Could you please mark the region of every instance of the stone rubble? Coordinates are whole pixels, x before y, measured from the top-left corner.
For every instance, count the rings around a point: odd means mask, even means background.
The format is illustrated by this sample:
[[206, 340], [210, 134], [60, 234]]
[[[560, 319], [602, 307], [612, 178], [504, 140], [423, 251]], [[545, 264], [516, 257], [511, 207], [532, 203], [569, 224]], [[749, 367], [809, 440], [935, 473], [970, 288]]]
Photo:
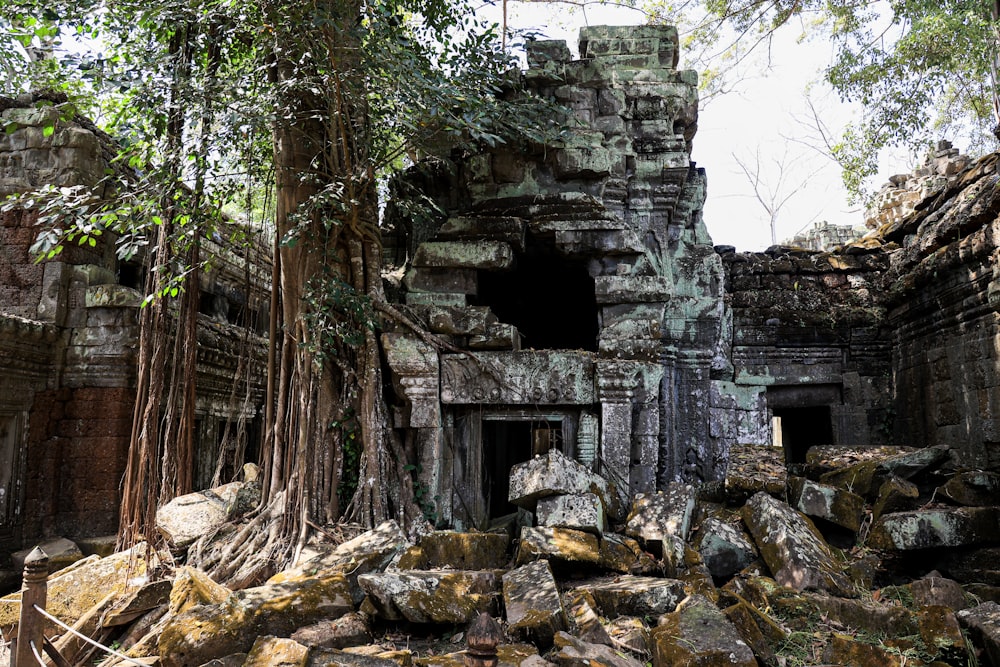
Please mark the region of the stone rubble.
[[[728, 475], [744, 480], [734, 503], [726, 485], [674, 486], [666, 493], [636, 497], [626, 522], [605, 524], [600, 533], [560, 527], [525, 526], [516, 542], [507, 533], [432, 531], [412, 543], [393, 521], [338, 545], [313, 544], [298, 564], [256, 587], [233, 592], [192, 567], [178, 566], [169, 580], [121, 573], [122, 555], [87, 559], [51, 576], [50, 608], [68, 621], [91, 616], [93, 635], [120, 642], [121, 650], [149, 665], [176, 666], [338, 665], [346, 667], [460, 667], [465, 631], [483, 610], [501, 622], [500, 664], [511, 667], [736, 665], [778, 667], [839, 664], [863, 667], [1000, 665], [1000, 530], [997, 505], [968, 505], [972, 499], [999, 500], [979, 492], [993, 483], [983, 471], [953, 470], [946, 452], [881, 451], [817, 452], [775, 497], [766, 490], [774, 486], [761, 472], [775, 466], [770, 458], [746, 459]], [[872, 511], [885, 486], [899, 485], [901, 474], [915, 490], [873, 522]], [[16, 622], [17, 595], [0, 599], [0, 623], [7, 629]], [[842, 487], [864, 465], [865, 497]], [[666, 538], [676, 539], [681, 554], [658, 552]], [[860, 521], [839, 520], [831, 509], [843, 506]], [[757, 492], [745, 499], [749, 479], [759, 479]], [[570, 492], [540, 498], [580, 498], [575, 485]], [[548, 469], [553, 457], [539, 457], [533, 464]], [[849, 501], [827, 502], [842, 493]]]

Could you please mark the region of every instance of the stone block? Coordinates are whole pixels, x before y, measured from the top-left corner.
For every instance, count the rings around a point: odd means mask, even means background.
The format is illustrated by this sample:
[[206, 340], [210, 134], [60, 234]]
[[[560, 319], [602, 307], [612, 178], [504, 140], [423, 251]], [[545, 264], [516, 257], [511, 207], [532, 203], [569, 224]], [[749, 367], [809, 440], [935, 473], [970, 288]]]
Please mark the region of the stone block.
[[789, 504], [809, 516], [826, 520], [855, 532], [859, 529], [866, 503], [862, 497], [834, 486], [817, 483], [801, 477], [792, 477], [788, 479]]
[[919, 489], [914, 483], [892, 476], [880, 485], [873, 507], [873, 519], [877, 519], [885, 514], [908, 510], [915, 509], [919, 501]]
[[478, 292], [478, 282], [476, 270], [470, 269], [437, 269], [425, 267], [423, 268], [412, 268], [405, 273], [404, 283], [409, 291], [416, 292], [459, 293], [474, 295]]
[[217, 528], [228, 520], [227, 502], [212, 491], [200, 491], [175, 498], [156, 511], [156, 528], [174, 548], [183, 549], [189, 546], [200, 537]]
[[764, 493], [756, 493], [741, 510], [742, 517], [762, 556], [778, 583], [799, 590], [813, 589], [824, 590], [846, 597], [855, 597], [857, 593], [848, 577], [844, 573], [843, 558], [825, 542], [822, 536], [809, 519], [788, 505]]
[[554, 150], [553, 171], [557, 179], [564, 180], [580, 178], [587, 179], [594, 179], [609, 176], [614, 168], [614, 157], [608, 149], [598, 144], [593, 146], [585, 147], [570, 147]]
[[459, 570], [487, 570], [504, 568], [509, 560], [508, 552], [511, 540], [507, 534], [458, 532], [452, 531], [435, 531], [424, 535], [419, 539], [419, 546], [424, 555], [425, 563], [422, 567], [431, 569], [448, 568]]
[[524, 526], [521, 531], [515, 562], [520, 565], [541, 559], [546, 559], [565, 563], [598, 565], [601, 561], [601, 553], [598, 539], [594, 534], [570, 529], [539, 527], [535, 528]]
[[[594, 361], [588, 356], [575, 353], [545, 350], [526, 350], [505, 352], [476, 351], [474, 360], [460, 354], [441, 354], [442, 387], [440, 395], [442, 404], [475, 404], [486, 403], [536, 406], [545, 403], [572, 404], [589, 404], [594, 402]], [[578, 489], [583, 493], [591, 489]]]
[[537, 521], [540, 526], [566, 528], [594, 533], [598, 535], [602, 534], [605, 528], [604, 506], [599, 497], [592, 493], [561, 495], [544, 497], [538, 500], [535, 512]]
[[960, 611], [971, 606], [960, 584], [950, 579], [936, 576], [928, 576], [912, 582], [909, 586], [914, 602], [917, 606], [944, 605], [955, 611]]
[[428, 310], [427, 318], [430, 332], [448, 335], [468, 335], [473, 336], [486, 334], [489, 326], [497, 323], [497, 318], [488, 307], [471, 306], [464, 308], [457, 308], [432, 306]]
[[493, 323], [488, 325], [483, 333], [470, 336], [468, 340], [468, 347], [472, 350], [502, 350], [519, 351], [521, 347], [521, 334], [514, 325], [503, 323]]
[[475, 571], [420, 571], [412, 570], [366, 574], [358, 577], [358, 583], [367, 596], [378, 616], [387, 620], [405, 620], [417, 623], [441, 623], [460, 624], [469, 623], [482, 612], [496, 614], [498, 583], [496, 575], [491, 572]]
[[602, 623], [596, 609], [597, 605], [591, 594], [577, 589], [567, 595], [568, 617], [574, 630], [574, 634], [581, 640], [596, 644], [613, 645], [613, 641]]
[[312, 625], [299, 628], [291, 635], [291, 639], [305, 646], [335, 649], [339, 649], [370, 644], [373, 638], [368, 617], [363, 614], [352, 612], [333, 620], [324, 620]]
[[906, 551], [937, 547], [965, 547], [995, 543], [1000, 532], [1000, 507], [968, 508], [962, 507], [910, 511], [882, 515], [872, 526], [867, 544], [874, 548]]
[[650, 542], [661, 540], [666, 536], [676, 536], [683, 540], [687, 539], [690, 531], [692, 515], [694, 511], [696, 498], [694, 486], [672, 482], [665, 492], [657, 492], [653, 494], [636, 494], [627, 519], [625, 534]]
[[601, 644], [590, 643], [564, 632], [559, 632], [554, 639], [555, 646], [559, 649], [553, 658], [559, 667], [593, 667], [597, 665], [609, 667], [642, 667], [643, 663], [638, 660], [611, 647]]
[[724, 614], [708, 599], [698, 595], [688, 598], [676, 611], [662, 616], [657, 627], [651, 634], [653, 667], [699, 667], [703, 665], [736, 665], [742, 667], [754, 667], [758, 664], [750, 648]]
[[458, 241], [426, 242], [419, 245], [413, 260], [413, 266], [418, 267], [490, 270], [495, 271], [512, 269], [514, 264], [514, 251], [510, 244], [499, 241], [482, 240], [474, 242]]
[[548, 561], [540, 560], [517, 568], [504, 574], [502, 578], [503, 592], [507, 621], [510, 629], [517, 633], [523, 633], [529, 637], [544, 644], [551, 643], [554, 634], [567, 628], [567, 618], [560, 599], [560, 595]]
[[700, 553], [703, 562], [713, 577], [722, 578], [730, 576], [745, 568], [758, 558], [757, 550], [752, 541], [742, 528], [713, 517], [709, 517], [703, 521], [693, 543], [694, 548]]
[[961, 625], [973, 635], [984, 648], [989, 664], [1000, 665], [1000, 604], [993, 602], [986, 602], [975, 607], [958, 612], [957, 616]]
[[467, 295], [463, 293], [412, 292], [407, 292], [405, 299], [408, 306], [426, 306], [437, 307], [464, 308], [468, 302]]
[[604, 504], [605, 512], [610, 498], [607, 481], [581, 464], [565, 456], [558, 449], [552, 449], [544, 456], [538, 456], [530, 461], [516, 465], [511, 469], [509, 487], [509, 501], [532, 512], [538, 500], [548, 496], [591, 493], [597, 495]]
[[1000, 495], [1000, 473], [985, 471], [969, 471], [956, 474], [936, 490], [937, 497], [942, 497], [960, 505], [971, 506], [983, 506], [996, 504]]
[[265, 635], [257, 638], [254, 642], [242, 665], [246, 667], [304, 667], [308, 666], [309, 648], [290, 638], [283, 638]]
[[29, 548], [15, 552], [10, 555], [13, 566], [18, 572], [23, 571], [24, 560], [35, 547], [40, 548], [48, 558], [50, 573], [63, 569], [84, 558], [84, 555], [78, 545], [69, 539], [56, 537], [44, 540]]
[[611, 581], [603, 581], [580, 586], [574, 590], [591, 595], [597, 604], [599, 612], [605, 617], [612, 618], [620, 616], [653, 617], [674, 611], [679, 603], [686, 597], [686, 584], [678, 579], [626, 575], [618, 577]]
[[507, 243], [513, 248], [519, 251], [524, 250], [526, 224], [522, 218], [506, 216], [449, 217], [439, 229], [436, 238], [442, 241], [499, 241]]
[[637, 276], [625, 275], [623, 276], [599, 276], [595, 278], [595, 293], [598, 304], [659, 302], [669, 300], [673, 292], [672, 282], [666, 276]]
[[956, 665], [967, 664], [969, 657], [966, 641], [954, 611], [945, 606], [939, 605], [931, 605], [920, 608], [917, 612], [917, 619], [920, 636], [928, 650], [933, 652], [935, 659], [950, 665]]

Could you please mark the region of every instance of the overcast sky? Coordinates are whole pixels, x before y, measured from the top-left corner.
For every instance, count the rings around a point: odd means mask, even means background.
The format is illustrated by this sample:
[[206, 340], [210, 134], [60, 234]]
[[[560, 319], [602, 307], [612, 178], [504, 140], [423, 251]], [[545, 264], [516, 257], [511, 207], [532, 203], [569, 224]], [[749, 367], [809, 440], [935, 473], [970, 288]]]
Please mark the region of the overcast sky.
[[[764, 190], [776, 187], [779, 200], [792, 195], [780, 210], [777, 225], [778, 242], [819, 221], [850, 225], [863, 225], [863, 212], [857, 207], [848, 206], [837, 165], [806, 144], [816, 143], [815, 131], [810, 130], [810, 113], [805, 89], [824, 123], [835, 133], [850, 119], [854, 109], [841, 103], [836, 95], [819, 80], [830, 59], [830, 45], [820, 40], [796, 43], [801, 30], [790, 26], [777, 34], [768, 51], [762, 52], [745, 68], [753, 74], [739, 82], [735, 91], [711, 100], [701, 111], [691, 159], [707, 170], [709, 187], [704, 217], [715, 244], [735, 245], [739, 250], [759, 250], [771, 245], [768, 213], [755, 197], [750, 181], [740, 168], [736, 157], [752, 168], [759, 151]], [[568, 5], [511, 1], [507, 18], [510, 27], [542, 29], [550, 38], [567, 40], [574, 52], [580, 25], [616, 25], [644, 23], [644, 16], [632, 10], [589, 5], [585, 12]], [[908, 171], [908, 165], [897, 157], [899, 164], [885, 168], [884, 181], [890, 173]]]

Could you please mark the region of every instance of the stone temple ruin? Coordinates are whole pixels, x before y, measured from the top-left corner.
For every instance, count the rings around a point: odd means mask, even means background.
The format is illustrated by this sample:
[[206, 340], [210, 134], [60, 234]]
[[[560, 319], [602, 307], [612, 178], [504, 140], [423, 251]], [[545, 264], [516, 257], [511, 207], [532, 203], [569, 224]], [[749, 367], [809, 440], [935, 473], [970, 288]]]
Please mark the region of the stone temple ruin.
[[[475, 154], [443, 153], [414, 167], [403, 182], [438, 204], [443, 216], [412, 218], [390, 204], [384, 256], [405, 278], [389, 290], [414, 318], [463, 352], [439, 352], [403, 329], [382, 333], [395, 398], [394, 426], [403, 435], [441, 526], [478, 529], [515, 509], [507, 502], [509, 470], [539, 454], [557, 450], [605, 478], [619, 499], [666, 488], [671, 481], [710, 482], [724, 478], [733, 446], [782, 443], [787, 462], [803, 462], [809, 446], [946, 445], [958, 468], [1000, 467], [1000, 367], [997, 156], [972, 161], [943, 145], [916, 176], [895, 178], [870, 219], [870, 236], [828, 253], [781, 246], [759, 254], [713, 245], [702, 219], [707, 175], [690, 160], [697, 124], [696, 74], [677, 70], [677, 33], [672, 27], [583, 28], [577, 60], [561, 41], [530, 42], [525, 85], [566, 107], [567, 137], [554, 145], [510, 144]], [[76, 538], [113, 532], [133, 401], [137, 268], [117, 261], [109, 245], [70, 249], [56, 260], [36, 265], [30, 255], [36, 211], [15, 209], [0, 217], [0, 541], [9, 550], [53, 534]], [[204, 470], [212, 470], [237, 367], [237, 347], [246, 343], [259, 356], [264, 343], [252, 327], [235, 325], [234, 313], [266, 313], [267, 257], [230, 255], [229, 259], [200, 286], [208, 305], [199, 332], [199, 408]], [[54, 112], [27, 100], [6, 100], [2, 118], [18, 128], [0, 137], [0, 192], [6, 194], [48, 183], [93, 185], [105, 171], [104, 140], [93, 126], [46, 117]], [[251, 375], [243, 411], [251, 419], [262, 411], [262, 378]], [[240, 280], [248, 261], [254, 268], [249, 286]], [[40, 128], [51, 121], [59, 129], [49, 137]]]

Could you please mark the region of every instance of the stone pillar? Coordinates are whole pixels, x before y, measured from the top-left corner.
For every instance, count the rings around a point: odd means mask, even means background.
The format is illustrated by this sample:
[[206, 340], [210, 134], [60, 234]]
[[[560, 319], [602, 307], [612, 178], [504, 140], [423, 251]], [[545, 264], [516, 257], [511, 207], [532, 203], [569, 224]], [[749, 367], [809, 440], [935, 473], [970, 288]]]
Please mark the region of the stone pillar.
[[679, 480], [682, 453], [677, 453], [675, 429], [676, 399], [676, 350], [665, 346], [661, 350], [660, 364], [663, 370], [663, 375], [660, 381], [659, 406], [659, 453], [657, 473], [657, 489], [665, 490], [670, 482]]
[[600, 448], [601, 472], [614, 487], [618, 498], [624, 508], [628, 506], [632, 434], [632, 399], [635, 393], [637, 369], [634, 363], [623, 361], [603, 361], [597, 363], [597, 380], [598, 398], [601, 404], [601, 425]]
[[640, 390], [636, 398], [638, 409], [633, 427], [633, 435], [629, 483], [631, 493], [652, 493], [656, 488], [659, 452], [660, 418], [659, 392], [663, 369], [654, 364], [643, 364], [640, 374]]

